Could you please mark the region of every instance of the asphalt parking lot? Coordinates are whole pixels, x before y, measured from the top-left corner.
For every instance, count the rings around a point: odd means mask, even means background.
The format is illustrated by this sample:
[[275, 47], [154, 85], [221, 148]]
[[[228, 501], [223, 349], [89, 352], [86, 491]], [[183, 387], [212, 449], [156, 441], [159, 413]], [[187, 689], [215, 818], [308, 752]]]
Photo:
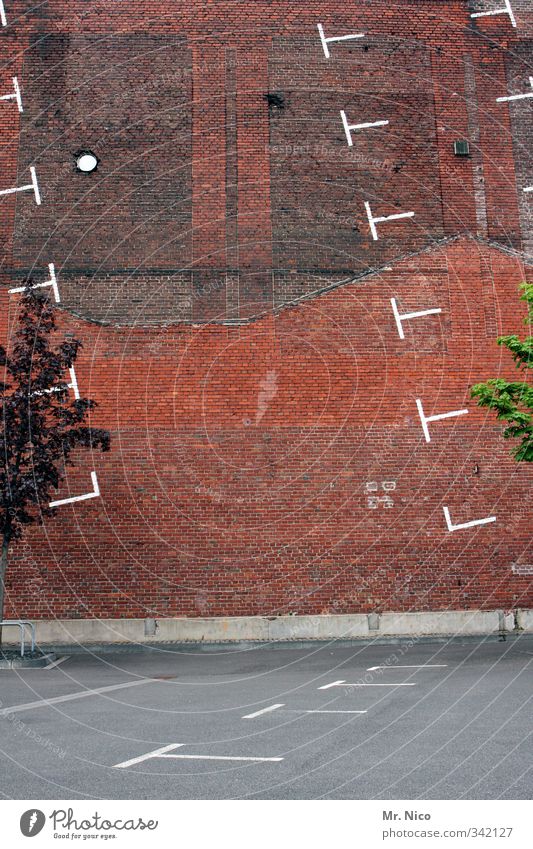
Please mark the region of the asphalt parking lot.
[[503, 643], [496, 640], [388, 645], [342, 645], [219, 647], [183, 650], [161, 647], [139, 651], [107, 651], [73, 654], [50, 669], [0, 670], [0, 794], [5, 799], [315, 799], [525, 799], [531, 797], [530, 736], [532, 639], [524, 637]]

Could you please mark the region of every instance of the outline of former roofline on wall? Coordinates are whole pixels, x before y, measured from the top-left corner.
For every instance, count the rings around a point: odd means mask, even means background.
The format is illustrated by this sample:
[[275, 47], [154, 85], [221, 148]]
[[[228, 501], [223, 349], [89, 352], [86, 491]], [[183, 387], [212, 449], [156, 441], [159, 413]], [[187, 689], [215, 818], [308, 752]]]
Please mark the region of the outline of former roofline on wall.
[[[117, 323], [88, 317], [62, 304], [55, 304], [56, 309], [90, 325], [120, 329], [127, 328], [152, 330], [159, 327], [199, 327], [215, 326], [237, 327], [249, 325], [268, 317], [278, 315], [301, 304], [325, 296], [334, 290], [358, 283], [363, 283], [370, 279], [390, 272], [403, 262], [428, 254], [436, 253], [456, 243], [469, 242], [497, 251], [519, 261], [522, 265], [533, 268], [533, 256], [513, 248], [505, 246], [498, 242], [468, 233], [461, 233], [436, 240], [420, 249], [397, 256], [384, 265], [371, 267], [361, 272], [317, 288], [298, 297], [249, 317], [232, 319], [224, 318], [201, 322], [191, 319], [186, 319], [158, 324], [126, 323]], [[175, 272], [183, 272], [189, 269], [174, 269]], [[79, 274], [81, 270], [74, 269], [74, 273]]]

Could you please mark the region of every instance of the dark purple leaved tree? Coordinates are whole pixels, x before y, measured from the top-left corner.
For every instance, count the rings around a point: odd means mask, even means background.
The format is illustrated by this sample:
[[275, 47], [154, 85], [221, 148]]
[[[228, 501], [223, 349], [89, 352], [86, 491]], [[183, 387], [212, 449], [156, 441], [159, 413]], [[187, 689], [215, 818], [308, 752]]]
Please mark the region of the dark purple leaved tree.
[[75, 465], [70, 453], [79, 447], [108, 451], [110, 446], [110, 434], [105, 430], [91, 427], [86, 424], [89, 413], [96, 405], [93, 400], [73, 398], [65, 378], [69, 368], [73, 366], [82, 343], [78, 339], [57, 340], [55, 308], [48, 301], [37, 294], [30, 279], [22, 296], [16, 329], [8, 349], [0, 346], [0, 537], [2, 543], [0, 563], [0, 619], [3, 618], [5, 579], [11, 542], [21, 537], [26, 524], [40, 523], [55, 512], [48, 506], [65, 473], [65, 465]]

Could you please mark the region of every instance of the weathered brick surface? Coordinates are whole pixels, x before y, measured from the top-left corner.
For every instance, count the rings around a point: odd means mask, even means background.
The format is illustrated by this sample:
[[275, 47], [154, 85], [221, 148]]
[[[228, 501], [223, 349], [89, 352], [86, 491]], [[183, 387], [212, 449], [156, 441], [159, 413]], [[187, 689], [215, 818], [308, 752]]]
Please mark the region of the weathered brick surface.
[[[421, 256], [418, 272], [413, 258], [387, 274], [348, 284], [239, 328], [219, 326], [115, 329], [88, 324], [63, 313], [63, 327], [82, 336], [86, 344], [77, 370], [81, 388], [100, 402], [94, 421], [113, 430], [112, 454], [80, 457], [80, 465], [68, 475], [72, 495], [88, 490], [90, 469], [97, 469], [103, 498], [62, 508], [55, 519], [27, 535], [25, 548], [18, 546], [10, 578], [10, 611], [32, 616], [117, 616], [337, 612], [458, 607], [512, 607], [530, 603], [528, 574], [515, 568], [531, 564], [531, 473], [511, 460], [494, 419], [469, 403], [469, 387], [477, 380], [498, 373], [515, 374], [493, 339], [493, 321], [498, 333], [517, 328], [516, 286], [526, 273], [517, 259], [465, 239]], [[400, 341], [389, 304], [393, 295], [404, 310], [441, 306], [443, 314], [406, 322], [406, 341]], [[432, 443], [425, 444], [415, 404], [419, 396], [428, 415], [470, 406], [468, 416], [431, 425]], [[496, 514], [494, 525], [448, 533], [442, 506], [447, 505], [456, 524]]]
[[[87, 492], [93, 467], [98, 473], [103, 498], [66, 507], [15, 549], [7, 612], [33, 617], [254, 614], [526, 606], [530, 603], [531, 471], [512, 462], [493, 417], [471, 406], [468, 388], [479, 379], [515, 372], [494, 341], [495, 334], [519, 330], [522, 315], [516, 288], [527, 274], [518, 252], [532, 248], [531, 186], [531, 100], [499, 105], [496, 97], [527, 90], [533, 21], [531, 3], [513, 0], [518, 28], [504, 15], [471, 20], [470, 13], [491, 7], [485, 0], [370, 0], [352, 5], [332, 0], [229, 2], [208, 0], [116, 3], [55, 0], [30, 8], [20, 0], [5, 1], [10, 25], [1, 33], [4, 60], [0, 93], [9, 90], [13, 73], [21, 80], [25, 110], [21, 120], [12, 102], [0, 102], [0, 189], [27, 183], [29, 164], [36, 164], [44, 203], [38, 208], [29, 193], [0, 198], [2, 336], [17, 301], [6, 292], [30, 270], [42, 280], [49, 262], [56, 263], [62, 297], [61, 326], [85, 340], [77, 372], [81, 391], [99, 402], [95, 420], [113, 432], [113, 451], [106, 456], [82, 454], [60, 496]], [[428, 416], [470, 406], [470, 415], [434, 424], [431, 444], [424, 442], [414, 399], [421, 398]], [[402, 313], [439, 307], [443, 313], [405, 323], [406, 340], [399, 340], [389, 301], [393, 296]], [[378, 225], [380, 241], [372, 240], [364, 208], [367, 199], [376, 216], [414, 210], [414, 220]], [[343, 108], [352, 123], [388, 118], [389, 127], [357, 134], [348, 148], [340, 117]], [[333, 44], [329, 61], [321, 50], [317, 22], [332, 36], [365, 31], [365, 40]], [[101, 160], [97, 173], [86, 177], [74, 171], [74, 153], [92, 148]], [[456, 524], [496, 514], [497, 523], [456, 533], [446, 531], [443, 504]], [[467, 137], [472, 156], [454, 157], [453, 141]], [[470, 234], [501, 244], [499, 248], [456, 234]]]

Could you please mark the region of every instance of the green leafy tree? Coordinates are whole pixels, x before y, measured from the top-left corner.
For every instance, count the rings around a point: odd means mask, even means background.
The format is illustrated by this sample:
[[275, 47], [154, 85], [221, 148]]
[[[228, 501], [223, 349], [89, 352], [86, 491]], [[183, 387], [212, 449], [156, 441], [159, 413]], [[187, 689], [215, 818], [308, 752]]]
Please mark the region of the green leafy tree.
[[[517, 461], [533, 461], [533, 389], [528, 371], [533, 368], [533, 338], [531, 334], [522, 340], [516, 335], [500, 336], [496, 342], [509, 350], [523, 379], [515, 381], [508, 381], [502, 378], [491, 379], [483, 383], [476, 384], [470, 392], [480, 406], [494, 410], [498, 420], [505, 421], [509, 424], [502, 433], [505, 438], [518, 439], [519, 443], [513, 448], [512, 453]], [[523, 292], [521, 299], [527, 303], [528, 313], [525, 321], [530, 333], [533, 322], [533, 284], [523, 283], [520, 288]]]

